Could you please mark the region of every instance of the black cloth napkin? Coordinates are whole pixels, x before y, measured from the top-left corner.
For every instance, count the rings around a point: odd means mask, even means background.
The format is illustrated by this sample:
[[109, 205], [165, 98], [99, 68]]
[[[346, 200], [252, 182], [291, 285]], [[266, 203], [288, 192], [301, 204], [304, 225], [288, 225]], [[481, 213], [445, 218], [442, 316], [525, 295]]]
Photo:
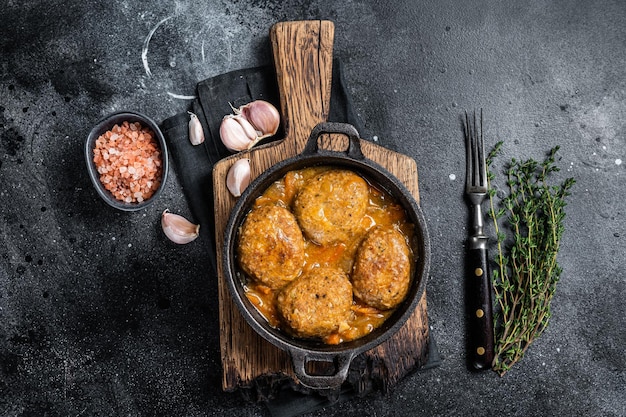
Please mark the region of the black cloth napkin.
[[[280, 110], [280, 104], [275, 69], [271, 66], [263, 66], [234, 71], [201, 81], [197, 86], [197, 97], [193, 102], [189, 110], [197, 115], [203, 127], [205, 135], [205, 142], [197, 147], [190, 144], [188, 133], [189, 114], [184, 112], [171, 117], [162, 122], [161, 127], [174, 163], [174, 168], [193, 216], [201, 226], [200, 231], [201, 238], [209, 248], [208, 252], [213, 269], [211, 276], [217, 276], [215, 243], [214, 238], [214, 215], [212, 181], [212, 170], [215, 163], [232, 154], [221, 142], [219, 128], [223, 117], [232, 112], [231, 105], [235, 108], [261, 98], [273, 104]], [[331, 97], [328, 121], [352, 124], [359, 132], [363, 125], [354, 110], [344, 77], [342, 62], [338, 59], [333, 59]], [[297, 415], [329, 404], [329, 398], [292, 392], [286, 389], [282, 391], [277, 399], [267, 403], [272, 415], [284, 417]], [[440, 359], [432, 333], [430, 339], [428, 361], [422, 369], [428, 369], [440, 365]], [[277, 134], [263, 142], [280, 139], [285, 135], [281, 125]], [[341, 393], [338, 400], [348, 399], [356, 394], [348, 390]]]
[[[294, 417], [305, 413], [309, 413], [331, 405], [336, 402], [340, 402], [350, 400], [368, 394], [368, 392], [358, 394], [351, 388], [343, 386], [337, 398], [332, 399], [315, 393], [309, 394], [304, 394], [291, 389], [285, 386], [278, 394], [276, 398], [266, 403], [272, 417]], [[418, 370], [423, 371], [437, 367], [441, 364], [441, 360], [435, 340], [431, 333], [428, 347], [429, 349], [427, 363]]]
[[[270, 102], [280, 110], [280, 103], [275, 71], [272, 66], [260, 66], [231, 72], [216, 76], [200, 82], [197, 86], [197, 97], [193, 102], [189, 110], [197, 115], [205, 131], [205, 142], [197, 146], [190, 145], [188, 133], [189, 114], [186, 112], [175, 115], [163, 121], [161, 127], [174, 163], [174, 168], [194, 218], [201, 225], [200, 232], [202, 238], [210, 247], [211, 261], [215, 271], [214, 216], [212, 182], [212, 173], [213, 165], [223, 158], [233, 154], [223, 144], [220, 138], [219, 129], [222, 120], [225, 115], [232, 113], [231, 105], [236, 108], [257, 99], [261, 99]], [[330, 107], [328, 121], [350, 123], [360, 132], [362, 123], [354, 111], [351, 99], [346, 88], [341, 60], [335, 59], [333, 63]], [[281, 138], [285, 135], [281, 125], [273, 137], [265, 139], [263, 143]]]

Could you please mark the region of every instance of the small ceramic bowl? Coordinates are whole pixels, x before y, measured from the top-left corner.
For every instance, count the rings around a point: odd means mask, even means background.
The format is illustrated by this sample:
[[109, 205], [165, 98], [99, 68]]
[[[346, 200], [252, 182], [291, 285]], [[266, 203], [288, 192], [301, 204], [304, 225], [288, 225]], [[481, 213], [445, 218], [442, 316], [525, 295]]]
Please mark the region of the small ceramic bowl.
[[[112, 114], [99, 121], [91, 131], [87, 139], [85, 146], [85, 154], [86, 162], [90, 178], [96, 190], [102, 199], [111, 206], [122, 211], [135, 211], [143, 209], [152, 203], [161, 194], [166, 182], [169, 167], [167, 146], [163, 135], [157, 124], [151, 118], [139, 113], [126, 111]], [[150, 198], [140, 202], [132, 202], [128, 203], [118, 199], [108, 190], [104, 186], [100, 179], [100, 174], [97, 169], [94, 159], [94, 149], [96, 146], [96, 140], [102, 135], [113, 128], [116, 124], [121, 126], [124, 121], [131, 123], [138, 122], [144, 127], [148, 127], [154, 132], [154, 136], [160, 148], [161, 162], [161, 181], [159, 187]]]

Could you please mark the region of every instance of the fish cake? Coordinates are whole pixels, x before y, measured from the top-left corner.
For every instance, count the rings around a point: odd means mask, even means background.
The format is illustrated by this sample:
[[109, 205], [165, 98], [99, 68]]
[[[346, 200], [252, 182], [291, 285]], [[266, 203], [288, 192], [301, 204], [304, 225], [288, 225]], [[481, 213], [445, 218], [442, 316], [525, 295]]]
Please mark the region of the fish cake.
[[341, 269], [330, 267], [317, 267], [304, 274], [284, 287], [277, 296], [277, 309], [283, 321], [288, 327], [288, 331], [296, 336], [307, 338], [322, 338], [346, 326], [353, 314], [351, 308], [353, 299], [352, 292], [352, 286], [347, 275]]
[[402, 302], [408, 293], [411, 273], [411, 255], [409, 247], [403, 235], [395, 229], [378, 226], [370, 230], [358, 248], [352, 275], [352, 280], [354, 295], [366, 304], [381, 310], [386, 310], [394, 308]]
[[299, 191], [294, 201], [293, 211], [304, 233], [309, 239], [318, 244], [324, 245], [348, 241], [359, 229], [363, 218], [366, 213], [369, 200], [369, 190], [367, 182], [361, 177], [353, 172], [345, 170], [330, 170], [315, 176], [307, 181]]
[[286, 208], [271, 204], [253, 208], [248, 214], [240, 230], [238, 246], [238, 255], [241, 268], [252, 278], [273, 289], [279, 289], [298, 276], [301, 272], [305, 261], [304, 238], [296, 220], [293, 214]]

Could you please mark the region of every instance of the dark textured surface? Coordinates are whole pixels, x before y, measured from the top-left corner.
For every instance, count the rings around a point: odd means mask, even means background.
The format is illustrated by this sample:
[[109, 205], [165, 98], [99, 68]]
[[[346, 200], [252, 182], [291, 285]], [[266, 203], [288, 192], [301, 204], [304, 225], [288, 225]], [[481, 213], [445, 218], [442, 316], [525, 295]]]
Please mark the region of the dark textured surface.
[[[61, 3], [50, 1], [4, 2], [0, 12], [0, 416], [83, 415], [268, 415], [266, 407], [245, 402], [238, 393], [221, 393], [216, 284], [208, 269], [202, 240], [179, 248], [164, 239], [158, 219], [162, 209], [189, 214], [174, 172], [157, 204], [137, 213], [120, 213], [102, 202], [89, 182], [81, 149], [91, 126], [104, 115], [117, 110], [141, 111], [159, 121], [186, 109], [189, 102], [174, 95], [192, 95], [197, 81], [235, 69], [270, 63], [268, 30], [275, 21], [318, 18], [332, 19], [336, 23], [335, 55], [343, 60], [356, 107], [366, 126], [361, 135], [417, 159], [423, 207], [429, 225], [433, 250], [428, 296], [431, 325], [444, 360], [441, 367], [409, 376], [390, 392], [330, 406], [308, 415], [576, 415], [625, 416], [626, 387], [625, 274], [624, 165], [626, 142], [626, 3], [619, 1], [498, 1], [350, 2], [310, 1], [102, 2], [91, 4], [71, 0]], [[462, 265], [467, 210], [462, 197], [464, 168], [460, 115], [464, 109], [485, 108], [487, 141], [505, 140], [503, 158], [541, 158], [552, 145], [561, 145], [558, 180], [572, 175], [578, 180], [567, 208], [566, 230], [559, 259], [563, 272], [554, 301], [552, 323], [519, 365], [502, 379], [491, 372], [475, 374], [465, 368]], [[156, 26], [148, 51], [149, 76], [141, 60], [143, 42]]]

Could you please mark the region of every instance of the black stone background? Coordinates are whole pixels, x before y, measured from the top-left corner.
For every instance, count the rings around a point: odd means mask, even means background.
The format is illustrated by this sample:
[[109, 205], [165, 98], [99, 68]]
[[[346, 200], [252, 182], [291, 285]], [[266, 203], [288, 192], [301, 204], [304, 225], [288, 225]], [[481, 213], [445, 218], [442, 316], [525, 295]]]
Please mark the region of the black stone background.
[[[196, 82], [227, 71], [271, 63], [267, 32], [276, 21], [325, 18], [336, 23], [335, 55], [343, 60], [355, 106], [365, 126], [362, 136], [417, 159], [423, 208], [430, 228], [433, 261], [428, 286], [429, 319], [444, 362], [438, 368], [409, 375], [388, 394], [375, 394], [308, 413], [312, 416], [481, 415], [564, 415], [626, 416], [624, 270], [625, 249], [624, 160], [626, 156], [626, 3], [622, 1], [436, 1], [224, 1], [6, 1], [0, 11], [0, 416], [170, 415], [175, 416], [269, 415], [264, 405], [245, 402], [240, 394], [221, 392], [217, 296], [202, 241], [179, 247], [164, 239], [158, 219], [162, 209], [190, 215], [174, 171], [157, 203], [138, 213], [121, 213], [102, 203], [89, 181], [81, 151], [90, 127], [103, 116], [118, 109], [145, 112], [159, 122], [187, 108], [189, 101], [168, 94], [193, 95]], [[549, 148], [560, 144], [558, 181], [572, 175], [578, 180], [567, 208], [566, 229], [559, 258], [563, 272], [554, 301], [552, 322], [521, 363], [502, 379], [492, 372], [470, 373], [465, 366], [462, 270], [467, 213], [463, 198], [464, 165], [460, 117], [464, 109], [485, 108], [487, 142], [506, 141], [496, 168], [512, 157], [541, 159]], [[150, 31], [165, 18], [149, 42], [149, 77], [141, 61], [142, 46]]]

